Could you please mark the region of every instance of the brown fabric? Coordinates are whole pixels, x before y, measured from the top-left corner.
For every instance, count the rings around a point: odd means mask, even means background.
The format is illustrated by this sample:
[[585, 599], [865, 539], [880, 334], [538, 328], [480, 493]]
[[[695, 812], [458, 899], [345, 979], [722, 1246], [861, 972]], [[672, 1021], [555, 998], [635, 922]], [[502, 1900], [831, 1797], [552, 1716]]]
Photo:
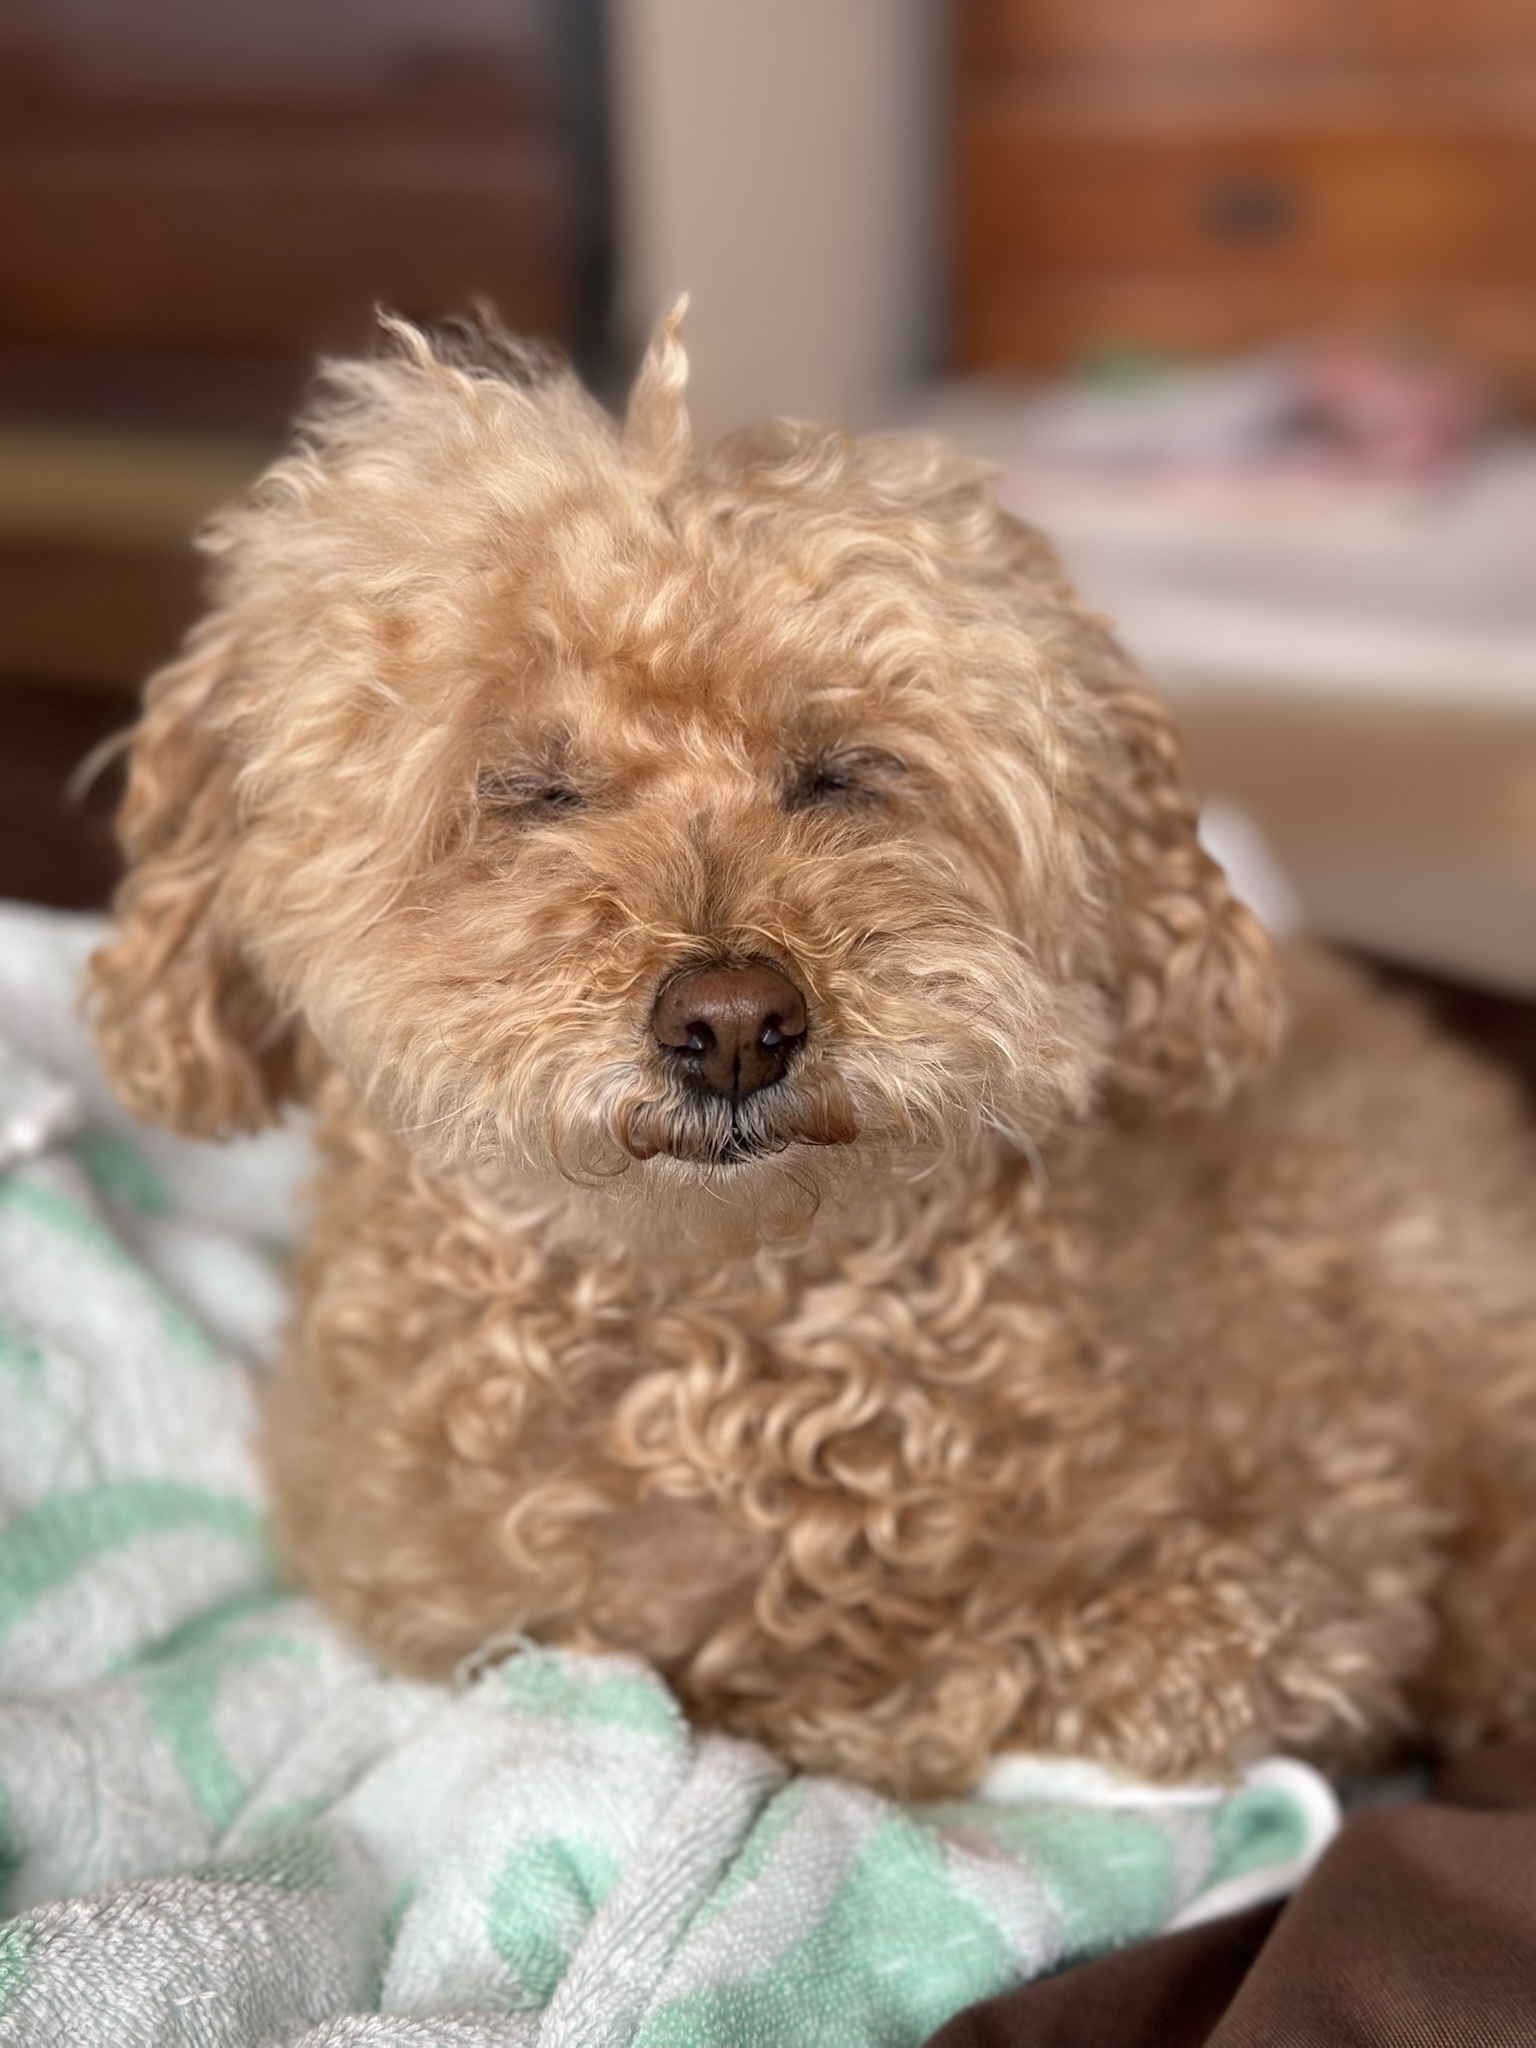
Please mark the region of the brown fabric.
[[1436, 1787], [1436, 1799], [1459, 1807], [1500, 1809], [1536, 1807], [1536, 1740], [1507, 1744], [1470, 1754], [1446, 1765], [1440, 1773]]
[[1204, 2048], [1213, 2027], [1230, 2004], [1281, 1909], [1270, 1904], [1205, 1926], [1137, 1945], [973, 2007], [957, 2016], [933, 2036], [928, 2048], [1067, 2048]]
[[1119, 1953], [972, 2008], [938, 2031], [929, 2048], [1329, 2048], [1524, 2048], [1536, 2041], [1536, 1745], [1522, 1743], [1463, 1759], [1444, 1772], [1434, 1801], [1365, 1812], [1350, 1821], [1301, 1892], [1283, 1909], [1264, 1908]]

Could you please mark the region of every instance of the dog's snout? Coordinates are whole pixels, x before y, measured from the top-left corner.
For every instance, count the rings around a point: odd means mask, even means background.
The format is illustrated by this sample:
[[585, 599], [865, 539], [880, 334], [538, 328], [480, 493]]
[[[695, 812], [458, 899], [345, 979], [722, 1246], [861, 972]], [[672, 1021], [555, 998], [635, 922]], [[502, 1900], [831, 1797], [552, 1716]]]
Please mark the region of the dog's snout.
[[785, 975], [764, 965], [740, 968], [704, 968], [682, 973], [664, 986], [653, 1011], [652, 1028], [658, 1044], [682, 1063], [700, 1086], [735, 1102], [780, 1079], [805, 1036], [807, 1020], [803, 995]]

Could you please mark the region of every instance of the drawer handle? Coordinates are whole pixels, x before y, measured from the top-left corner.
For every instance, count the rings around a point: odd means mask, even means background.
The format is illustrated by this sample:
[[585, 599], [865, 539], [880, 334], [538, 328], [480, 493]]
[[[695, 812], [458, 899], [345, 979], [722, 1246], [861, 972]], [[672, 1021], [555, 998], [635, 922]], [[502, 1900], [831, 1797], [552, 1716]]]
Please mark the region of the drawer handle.
[[1201, 221], [1208, 231], [1225, 239], [1250, 242], [1274, 241], [1294, 232], [1300, 224], [1302, 209], [1296, 189], [1279, 181], [1257, 178], [1235, 178], [1214, 182], [1202, 196], [1199, 209]]

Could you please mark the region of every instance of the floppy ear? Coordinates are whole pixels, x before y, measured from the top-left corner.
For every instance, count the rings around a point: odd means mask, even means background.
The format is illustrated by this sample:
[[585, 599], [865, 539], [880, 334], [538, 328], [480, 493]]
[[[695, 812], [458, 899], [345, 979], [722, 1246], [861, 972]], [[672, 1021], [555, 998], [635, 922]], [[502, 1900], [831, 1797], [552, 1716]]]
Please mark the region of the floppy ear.
[[1251, 913], [1231, 896], [1222, 872], [1197, 843], [1197, 805], [1185, 777], [1182, 754], [1171, 716], [1152, 688], [1128, 668], [1117, 664], [1101, 699], [1110, 719], [1111, 763], [1100, 821], [1117, 892], [1111, 936], [1120, 1010], [1119, 1037], [1108, 1081], [1121, 1104], [1161, 1113], [1218, 1108], [1242, 1081], [1268, 1063], [1278, 1044], [1285, 1011], [1269, 939]]
[[275, 1120], [279, 1101], [299, 1094], [297, 1031], [285, 1026], [241, 957], [219, 900], [236, 829], [234, 770], [209, 712], [234, 667], [234, 635], [217, 611], [196, 627], [181, 658], [158, 673], [147, 685], [143, 715], [132, 736], [128, 788], [118, 819], [118, 835], [129, 867], [114, 899], [119, 934], [96, 952], [91, 964], [90, 1000], [105, 1069], [125, 1104], [139, 1116], [202, 1136], [251, 1131]]

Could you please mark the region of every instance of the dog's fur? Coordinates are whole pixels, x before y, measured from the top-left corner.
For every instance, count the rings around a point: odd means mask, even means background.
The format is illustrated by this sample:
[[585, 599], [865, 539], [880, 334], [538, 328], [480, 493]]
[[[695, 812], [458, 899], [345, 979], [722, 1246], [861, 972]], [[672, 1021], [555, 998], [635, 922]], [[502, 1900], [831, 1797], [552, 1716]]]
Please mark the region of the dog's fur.
[[[1320, 955], [1287, 964], [1291, 1030], [1267, 943], [1201, 851], [1169, 717], [1032, 533], [997, 510], [984, 472], [931, 442], [776, 423], [705, 451], [689, 438], [675, 320], [653, 343], [621, 429], [557, 365], [492, 333], [432, 337], [399, 324], [380, 359], [334, 365], [292, 452], [210, 531], [213, 609], [147, 695], [122, 822], [121, 932], [94, 967], [101, 1045], [124, 1098], [142, 1114], [209, 1135], [259, 1127], [290, 1097], [319, 1103], [325, 1163], [296, 1333], [272, 1405], [267, 1453], [294, 1570], [401, 1667], [439, 1675], [502, 1630], [645, 1652], [704, 1720], [761, 1737], [793, 1760], [913, 1794], [963, 1787], [1006, 1745], [1083, 1753], [1174, 1775], [1279, 1746], [1343, 1765], [1420, 1734], [1452, 1745], [1531, 1722], [1536, 1693], [1536, 1185], [1513, 1091]], [[806, 993], [808, 1036], [784, 1078], [738, 1106], [690, 1091], [651, 1035], [652, 1004], [680, 969], [767, 961]]]

